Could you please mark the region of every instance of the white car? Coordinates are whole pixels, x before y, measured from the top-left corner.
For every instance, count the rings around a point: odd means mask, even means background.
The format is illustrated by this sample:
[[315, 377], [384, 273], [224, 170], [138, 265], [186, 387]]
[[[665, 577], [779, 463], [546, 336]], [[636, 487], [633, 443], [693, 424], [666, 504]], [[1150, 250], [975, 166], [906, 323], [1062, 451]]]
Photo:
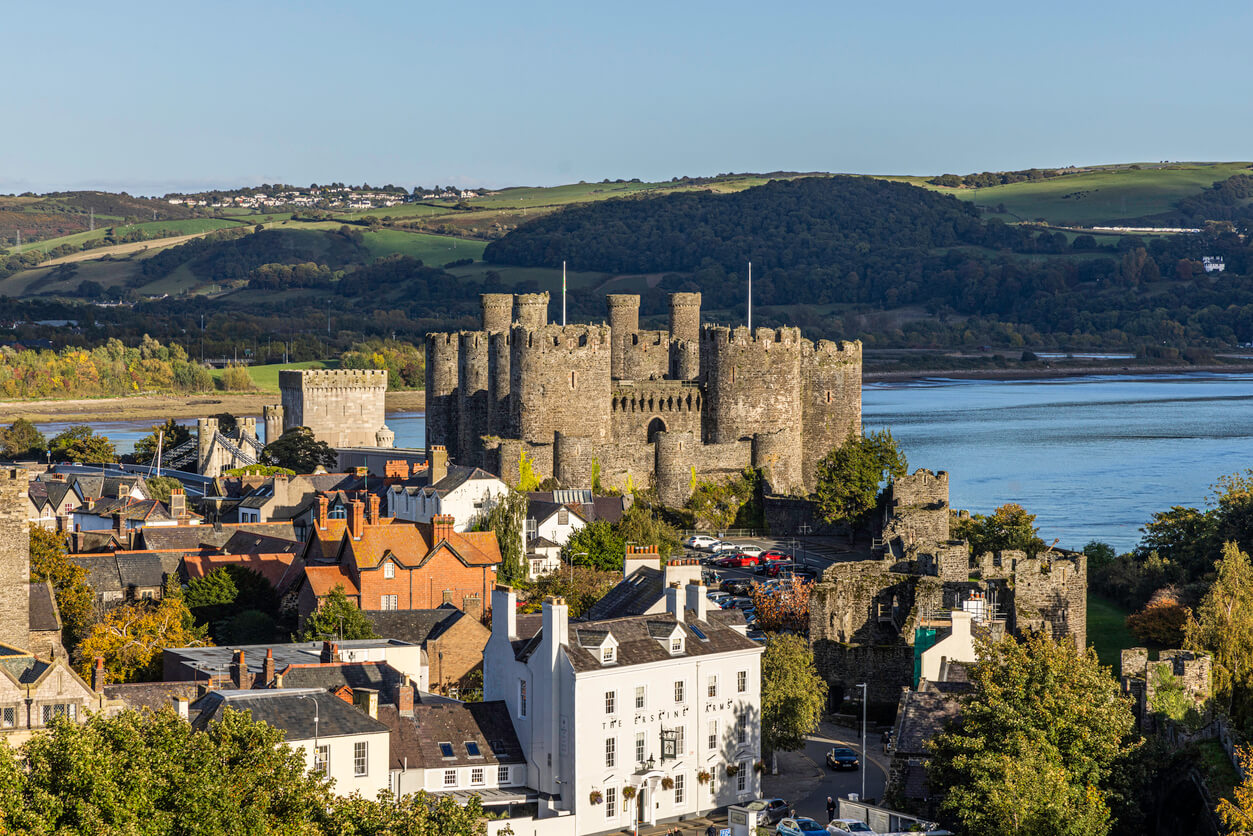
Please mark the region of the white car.
[[728, 593], [720, 591], [707, 593], [706, 598], [720, 607], [732, 597]]
[[865, 836], [868, 834], [874, 834], [874, 831], [863, 822], [851, 819], [835, 819], [827, 825], [826, 829], [830, 836]]
[[729, 552], [739, 551], [740, 547], [736, 544], [725, 541], [716, 541], [709, 546], [709, 550], [714, 553]]
[[749, 544], [742, 544], [736, 547], [738, 552], [744, 554], [754, 557], [758, 557], [765, 551], [760, 547]]
[[693, 535], [684, 541], [685, 546], [692, 549], [703, 550], [709, 549], [713, 545], [719, 542], [716, 538], [706, 535]]

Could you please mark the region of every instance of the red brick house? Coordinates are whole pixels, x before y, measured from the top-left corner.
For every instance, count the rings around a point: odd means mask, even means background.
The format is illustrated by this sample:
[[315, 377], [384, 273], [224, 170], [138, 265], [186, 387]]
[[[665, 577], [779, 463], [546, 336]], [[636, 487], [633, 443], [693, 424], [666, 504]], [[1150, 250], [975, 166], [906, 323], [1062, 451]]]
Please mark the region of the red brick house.
[[449, 602], [463, 611], [483, 613], [502, 558], [494, 532], [455, 532], [452, 516], [437, 516], [429, 523], [416, 523], [380, 517], [378, 496], [370, 495], [367, 502], [351, 500], [346, 521], [327, 519], [321, 502], [315, 528], [304, 552], [300, 576], [293, 586], [300, 618], [305, 619], [338, 584], [363, 611], [431, 610]]

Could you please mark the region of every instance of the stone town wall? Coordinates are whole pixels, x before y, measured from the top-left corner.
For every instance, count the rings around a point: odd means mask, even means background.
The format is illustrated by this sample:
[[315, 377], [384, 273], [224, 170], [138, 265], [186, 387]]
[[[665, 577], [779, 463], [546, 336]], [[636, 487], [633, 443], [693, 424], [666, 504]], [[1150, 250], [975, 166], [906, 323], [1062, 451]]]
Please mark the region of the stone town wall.
[[21, 649], [29, 649], [30, 641], [29, 607], [30, 603], [29, 583], [30, 579], [29, 561], [30, 535], [26, 518], [27, 494], [29, 483], [27, 472], [20, 468], [0, 470], [0, 643], [11, 645]]
[[807, 340], [802, 342], [801, 361], [801, 378], [802, 424], [801, 435], [804, 485], [810, 493], [817, 488], [816, 466], [832, 449], [841, 445], [850, 437], [861, 433], [861, 404], [862, 348], [859, 342], [836, 343], [824, 340], [813, 343]]
[[385, 426], [385, 400], [388, 378], [387, 370], [338, 369], [334, 370], [284, 370], [280, 372], [280, 384], [285, 430], [295, 426], [305, 426], [312, 430], [316, 438], [334, 447], [377, 446], [379, 429]]

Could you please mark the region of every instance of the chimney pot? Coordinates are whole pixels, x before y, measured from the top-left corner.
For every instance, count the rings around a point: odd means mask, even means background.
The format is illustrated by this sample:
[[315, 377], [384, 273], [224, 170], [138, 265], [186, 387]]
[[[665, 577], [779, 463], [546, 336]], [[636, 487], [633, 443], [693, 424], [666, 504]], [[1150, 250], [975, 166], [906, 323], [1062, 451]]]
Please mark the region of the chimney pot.
[[350, 501], [349, 505], [350, 509], [349, 516], [349, 530], [350, 536], [354, 539], [360, 539], [364, 532], [365, 525], [364, 510], [364, 503], [355, 499]]
[[102, 657], [95, 657], [91, 680], [91, 686], [92, 690], [98, 693], [102, 692], [106, 682], [106, 671], [104, 665], [104, 661]]

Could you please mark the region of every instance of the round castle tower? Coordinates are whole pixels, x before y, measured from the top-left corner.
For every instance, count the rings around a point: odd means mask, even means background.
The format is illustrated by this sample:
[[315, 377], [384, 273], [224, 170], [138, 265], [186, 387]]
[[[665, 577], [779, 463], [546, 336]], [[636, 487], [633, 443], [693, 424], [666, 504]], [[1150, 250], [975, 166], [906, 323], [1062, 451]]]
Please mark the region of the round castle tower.
[[529, 294], [519, 294], [514, 296], [514, 324], [528, 330], [534, 330], [548, 325], [548, 308], [550, 296], [548, 292]]
[[482, 329], [488, 333], [509, 332], [512, 321], [513, 295], [503, 293], [481, 294], [482, 324]]
[[627, 366], [625, 354], [631, 335], [639, 330], [640, 296], [635, 294], [610, 294], [606, 296], [611, 332], [611, 378], [622, 379], [628, 376], [626, 370]]

